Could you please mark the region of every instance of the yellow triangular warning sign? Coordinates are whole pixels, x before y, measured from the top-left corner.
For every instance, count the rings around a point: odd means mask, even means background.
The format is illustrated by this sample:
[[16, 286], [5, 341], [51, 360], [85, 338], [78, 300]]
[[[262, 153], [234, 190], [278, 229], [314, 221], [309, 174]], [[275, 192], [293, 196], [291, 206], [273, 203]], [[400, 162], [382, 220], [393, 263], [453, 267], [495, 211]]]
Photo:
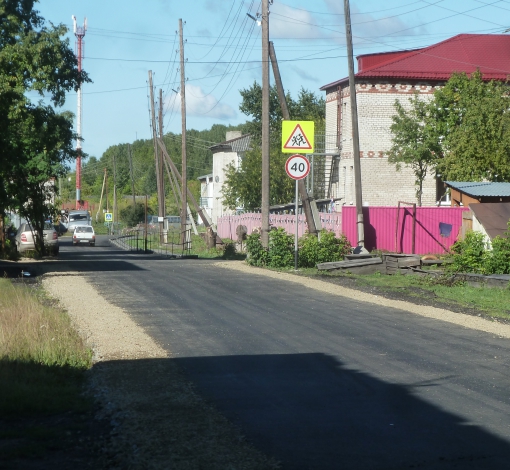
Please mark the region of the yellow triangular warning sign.
[[281, 149], [282, 153], [314, 153], [314, 121], [288, 121], [284, 120], [282, 123], [282, 132]]
[[312, 145], [311, 145], [300, 124], [297, 124], [284, 145], [283, 148], [287, 150], [308, 150], [312, 149]]

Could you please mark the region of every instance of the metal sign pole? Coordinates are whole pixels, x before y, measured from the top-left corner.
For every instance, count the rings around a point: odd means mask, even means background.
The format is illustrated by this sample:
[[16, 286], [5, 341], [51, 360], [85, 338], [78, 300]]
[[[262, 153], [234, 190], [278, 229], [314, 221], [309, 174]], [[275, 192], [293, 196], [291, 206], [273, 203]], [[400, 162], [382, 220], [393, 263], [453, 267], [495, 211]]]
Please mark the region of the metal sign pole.
[[298, 217], [298, 199], [299, 195], [298, 188], [298, 181], [300, 181], [296, 179], [295, 182], [295, 213], [296, 219], [295, 240], [295, 270], [299, 269], [298, 268], [298, 228], [299, 224]]

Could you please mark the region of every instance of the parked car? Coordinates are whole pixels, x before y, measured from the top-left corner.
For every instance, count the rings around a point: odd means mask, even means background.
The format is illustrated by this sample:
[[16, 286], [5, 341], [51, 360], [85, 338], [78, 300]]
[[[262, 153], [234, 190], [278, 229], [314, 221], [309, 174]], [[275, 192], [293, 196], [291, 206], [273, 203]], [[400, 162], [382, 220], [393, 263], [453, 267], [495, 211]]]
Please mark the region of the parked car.
[[78, 225], [74, 227], [73, 238], [73, 245], [79, 245], [77, 244], [87, 243], [91, 246], [95, 246], [95, 233], [93, 227], [88, 225]]
[[[18, 229], [15, 238], [16, 249], [20, 253], [35, 250], [35, 241], [36, 233], [29, 223], [22, 223]], [[59, 252], [59, 247], [58, 234], [57, 232], [51, 223], [45, 222], [43, 231], [44, 243], [50, 253], [57, 255]]]

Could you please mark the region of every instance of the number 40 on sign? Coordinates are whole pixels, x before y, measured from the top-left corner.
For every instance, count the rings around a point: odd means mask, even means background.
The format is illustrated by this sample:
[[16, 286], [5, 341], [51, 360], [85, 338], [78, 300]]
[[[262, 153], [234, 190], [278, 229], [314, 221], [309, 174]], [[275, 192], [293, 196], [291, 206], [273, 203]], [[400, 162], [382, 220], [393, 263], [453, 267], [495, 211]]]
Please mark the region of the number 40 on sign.
[[295, 180], [300, 180], [306, 177], [309, 173], [310, 169], [310, 165], [309, 160], [305, 157], [299, 154], [295, 154], [288, 158], [286, 162], [286, 171], [289, 177]]

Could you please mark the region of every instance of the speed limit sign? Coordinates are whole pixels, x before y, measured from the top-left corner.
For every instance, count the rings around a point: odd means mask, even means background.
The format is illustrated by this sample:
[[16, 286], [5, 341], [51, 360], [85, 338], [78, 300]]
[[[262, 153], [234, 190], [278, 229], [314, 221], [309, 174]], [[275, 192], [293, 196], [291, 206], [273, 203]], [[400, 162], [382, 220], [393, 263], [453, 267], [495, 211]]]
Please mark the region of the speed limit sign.
[[295, 180], [299, 180], [305, 178], [308, 174], [310, 170], [310, 165], [309, 160], [305, 157], [299, 154], [295, 154], [288, 158], [286, 162], [286, 171], [289, 177]]

